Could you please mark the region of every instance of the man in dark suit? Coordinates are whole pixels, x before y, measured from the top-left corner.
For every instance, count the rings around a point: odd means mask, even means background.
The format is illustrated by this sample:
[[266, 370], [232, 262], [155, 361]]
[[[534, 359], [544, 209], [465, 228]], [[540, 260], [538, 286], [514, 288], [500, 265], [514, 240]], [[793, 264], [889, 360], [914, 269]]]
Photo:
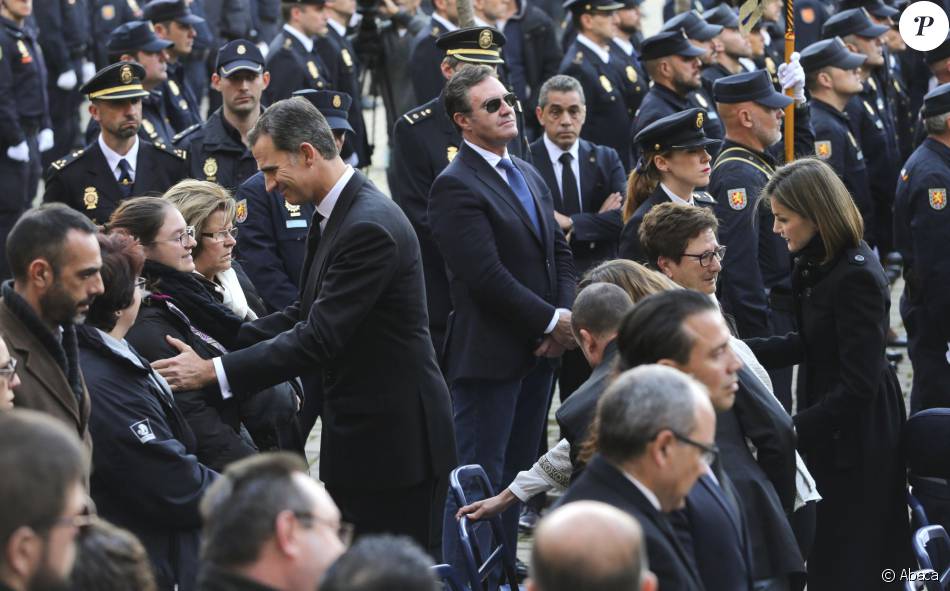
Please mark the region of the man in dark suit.
[[98, 224], [104, 224], [121, 201], [135, 195], [161, 194], [188, 174], [184, 151], [170, 149], [163, 142], [147, 143], [137, 135], [142, 122], [142, 97], [149, 95], [140, 82], [145, 75], [144, 67], [136, 63], [118, 62], [101, 70], [81, 90], [91, 100], [90, 113], [102, 128], [97, 141], [83, 149], [75, 151], [66, 158], [55, 161], [47, 172], [44, 202], [62, 202], [81, 212]]
[[714, 434], [716, 420], [709, 396], [701, 384], [677, 370], [657, 365], [649, 365], [630, 370], [617, 378], [604, 394], [598, 407], [599, 430], [598, 435], [599, 454], [592, 459], [583, 473], [561, 498], [560, 505], [583, 500], [601, 501], [623, 510], [637, 519], [643, 529], [650, 569], [657, 576], [660, 589], [677, 591], [705, 589], [693, 557], [674, 531], [667, 514], [683, 507], [688, 493], [700, 477], [708, 473], [708, 465], [715, 456]]
[[354, 524], [358, 535], [380, 531], [408, 534], [425, 547], [436, 550], [447, 474], [456, 461], [448, 391], [437, 364], [428, 331], [418, 243], [411, 226], [396, 205], [359, 172], [342, 162], [329, 125], [313, 104], [301, 98], [277, 102], [264, 113], [248, 137], [269, 191], [278, 187], [289, 204], [315, 203], [317, 212], [311, 224], [299, 301], [280, 312], [243, 326], [238, 338], [249, 347], [212, 360], [202, 360], [177, 340], [181, 355], [154, 363], [175, 389], [191, 389], [217, 381], [224, 397], [241, 397], [294, 376], [322, 380], [324, 397], [320, 477], [341, 510], [344, 520]]
[[[535, 460], [553, 378], [551, 361], [575, 345], [569, 323], [575, 277], [569, 247], [554, 221], [552, 195], [535, 169], [522, 160], [510, 157], [505, 145], [518, 134], [515, 116], [516, 95], [507, 91], [489, 66], [473, 66], [460, 69], [448, 82], [445, 91], [446, 112], [461, 132], [463, 141], [457, 156], [434, 182], [430, 193], [428, 213], [433, 235], [447, 265], [454, 311], [447, 331], [444, 367], [452, 392], [460, 462], [482, 464], [493, 486], [499, 488]], [[514, 544], [516, 512], [514, 508], [504, 515], [507, 539]], [[447, 523], [454, 523], [454, 506], [446, 511]], [[452, 559], [452, 548], [446, 547], [446, 558]]]
[[[624, 170], [616, 150], [580, 139], [587, 114], [584, 91], [577, 79], [564, 75], [559, 75], [546, 80], [538, 95], [537, 118], [543, 129], [543, 136], [531, 144], [532, 159], [551, 192], [554, 200], [555, 218], [571, 246], [575, 269], [578, 276], [602, 261], [616, 258], [622, 223], [620, 208], [625, 186]], [[565, 353], [559, 376], [560, 396], [562, 403], [590, 374], [590, 367], [578, 350]]]

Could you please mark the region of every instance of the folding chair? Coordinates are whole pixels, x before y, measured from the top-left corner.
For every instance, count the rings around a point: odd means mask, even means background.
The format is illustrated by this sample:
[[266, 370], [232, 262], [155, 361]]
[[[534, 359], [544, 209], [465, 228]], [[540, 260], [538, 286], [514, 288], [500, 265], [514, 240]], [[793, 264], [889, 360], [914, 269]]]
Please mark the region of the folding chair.
[[[908, 482], [911, 494], [923, 511], [918, 512], [909, 497], [908, 502], [911, 508], [915, 531], [924, 525], [941, 525], [946, 529], [950, 529], [950, 408], [931, 408], [916, 413], [909, 418], [903, 429], [903, 451], [908, 473]], [[923, 516], [927, 521], [920, 521]]]
[[440, 564], [432, 567], [434, 574], [442, 581], [443, 587], [443, 591], [469, 591], [469, 589], [462, 581], [458, 574], [452, 566], [448, 564]]
[[[496, 586], [495, 579], [499, 576], [497, 587], [501, 589], [519, 589], [517, 582], [515, 564], [515, 552], [505, 545], [501, 517], [497, 515], [487, 520], [473, 521], [463, 517], [458, 523], [462, 554], [464, 558], [466, 572], [472, 591], [486, 591]], [[480, 465], [465, 465], [457, 468], [450, 473], [450, 486], [454, 497], [460, 507], [475, 501], [491, 497], [494, 493], [487, 476]]]
[[913, 544], [919, 568], [933, 570], [938, 573], [938, 581], [926, 581], [925, 588], [929, 591], [945, 591], [950, 585], [950, 537], [942, 526], [928, 526], [918, 529], [914, 536]]
[[912, 530], [915, 532], [921, 528], [931, 525], [929, 521], [925, 510], [919, 500], [914, 496], [910, 490], [907, 490], [906, 495], [908, 505], [911, 511], [911, 522]]

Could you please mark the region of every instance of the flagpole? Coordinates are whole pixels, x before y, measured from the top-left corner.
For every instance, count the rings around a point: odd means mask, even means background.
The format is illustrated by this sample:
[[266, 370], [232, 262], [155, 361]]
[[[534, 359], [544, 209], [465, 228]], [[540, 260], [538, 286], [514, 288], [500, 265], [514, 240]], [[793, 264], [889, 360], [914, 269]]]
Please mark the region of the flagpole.
[[[795, 104], [794, 102], [785, 109], [784, 141], [785, 151], [785, 162], [788, 163], [794, 161], [794, 132]], [[795, 50], [795, 37], [794, 0], [785, 0], [786, 6], [786, 12], [785, 53], [785, 62], [789, 64], [792, 54]], [[794, 96], [794, 89], [790, 88], [786, 90], [786, 94], [790, 96]]]

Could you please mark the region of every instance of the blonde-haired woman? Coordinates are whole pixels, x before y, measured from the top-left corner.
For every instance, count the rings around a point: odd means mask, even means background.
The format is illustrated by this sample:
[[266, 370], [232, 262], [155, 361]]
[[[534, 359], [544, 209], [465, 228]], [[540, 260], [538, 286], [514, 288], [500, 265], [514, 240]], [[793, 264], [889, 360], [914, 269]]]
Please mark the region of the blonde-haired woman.
[[879, 572], [887, 568], [901, 568], [913, 564], [909, 551], [910, 534], [905, 503], [905, 472], [900, 450], [900, 434], [906, 415], [899, 383], [885, 356], [890, 301], [888, 281], [878, 259], [862, 238], [863, 222], [850, 194], [832, 168], [817, 159], [803, 159], [779, 168], [762, 191], [775, 217], [773, 231], [783, 237], [796, 261], [791, 281], [799, 331], [788, 336], [747, 341], [767, 368], [803, 363], [798, 380], [798, 412], [794, 417], [800, 449], [824, 499], [818, 504], [815, 542], [808, 564], [808, 590], [884, 588]]
[[693, 108], [664, 117], [643, 128], [634, 139], [640, 148], [642, 155], [636, 167], [629, 176], [623, 214], [624, 227], [621, 233], [619, 248], [619, 257], [646, 263], [646, 256], [640, 244], [638, 233], [643, 217], [658, 203], [675, 202], [712, 205], [713, 201], [708, 193], [695, 191], [697, 187], [704, 187], [708, 184], [711, 171], [711, 157], [706, 148], [720, 145], [720, 140], [707, 138], [702, 127], [707, 115], [705, 109]]

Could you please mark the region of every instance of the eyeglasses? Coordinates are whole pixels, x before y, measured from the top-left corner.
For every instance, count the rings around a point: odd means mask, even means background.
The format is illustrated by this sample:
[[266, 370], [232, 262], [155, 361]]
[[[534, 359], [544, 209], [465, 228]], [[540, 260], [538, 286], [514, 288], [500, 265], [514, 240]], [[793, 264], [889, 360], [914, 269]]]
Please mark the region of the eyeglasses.
[[700, 254], [693, 254], [683, 253], [682, 256], [698, 259], [701, 266], [706, 267], [710, 265], [714, 257], [719, 261], [722, 261], [726, 252], [727, 246], [721, 245], [714, 249]]
[[183, 247], [187, 244], [186, 237], [194, 241], [196, 235], [196, 231], [195, 226], [186, 226], [183, 232], [173, 238], [153, 241], [153, 242], [172, 242], [177, 241]]
[[498, 97], [490, 99], [484, 102], [482, 106], [483, 109], [490, 114], [497, 112], [501, 108], [502, 100], [510, 107], [514, 107], [517, 102], [517, 97], [515, 93], [508, 93], [502, 97]]
[[11, 357], [8, 362], [4, 365], [0, 367], [0, 377], [9, 378], [15, 373], [17, 365], [17, 361], [15, 358]]
[[228, 236], [234, 239], [238, 236], [239, 227], [232, 227], [232, 228], [215, 232], [205, 233], [201, 233], [202, 237], [210, 238], [217, 242], [222, 242], [226, 241]]
[[719, 448], [714, 444], [710, 446], [710, 445], [703, 444], [671, 430], [671, 432], [678, 441], [697, 448], [701, 450], [701, 460], [707, 465], [712, 466], [715, 462], [720, 452]]
[[50, 530], [61, 527], [74, 528], [81, 532], [86, 528], [96, 522], [98, 518], [94, 502], [88, 497], [86, 502], [79, 514], [73, 516], [57, 518], [46, 527], [34, 528], [37, 531]]
[[307, 521], [315, 523], [320, 523], [335, 530], [336, 534], [343, 545], [348, 548], [353, 540], [355, 525], [345, 522], [336, 522], [321, 518], [309, 512], [296, 511], [292, 513], [299, 521]]

